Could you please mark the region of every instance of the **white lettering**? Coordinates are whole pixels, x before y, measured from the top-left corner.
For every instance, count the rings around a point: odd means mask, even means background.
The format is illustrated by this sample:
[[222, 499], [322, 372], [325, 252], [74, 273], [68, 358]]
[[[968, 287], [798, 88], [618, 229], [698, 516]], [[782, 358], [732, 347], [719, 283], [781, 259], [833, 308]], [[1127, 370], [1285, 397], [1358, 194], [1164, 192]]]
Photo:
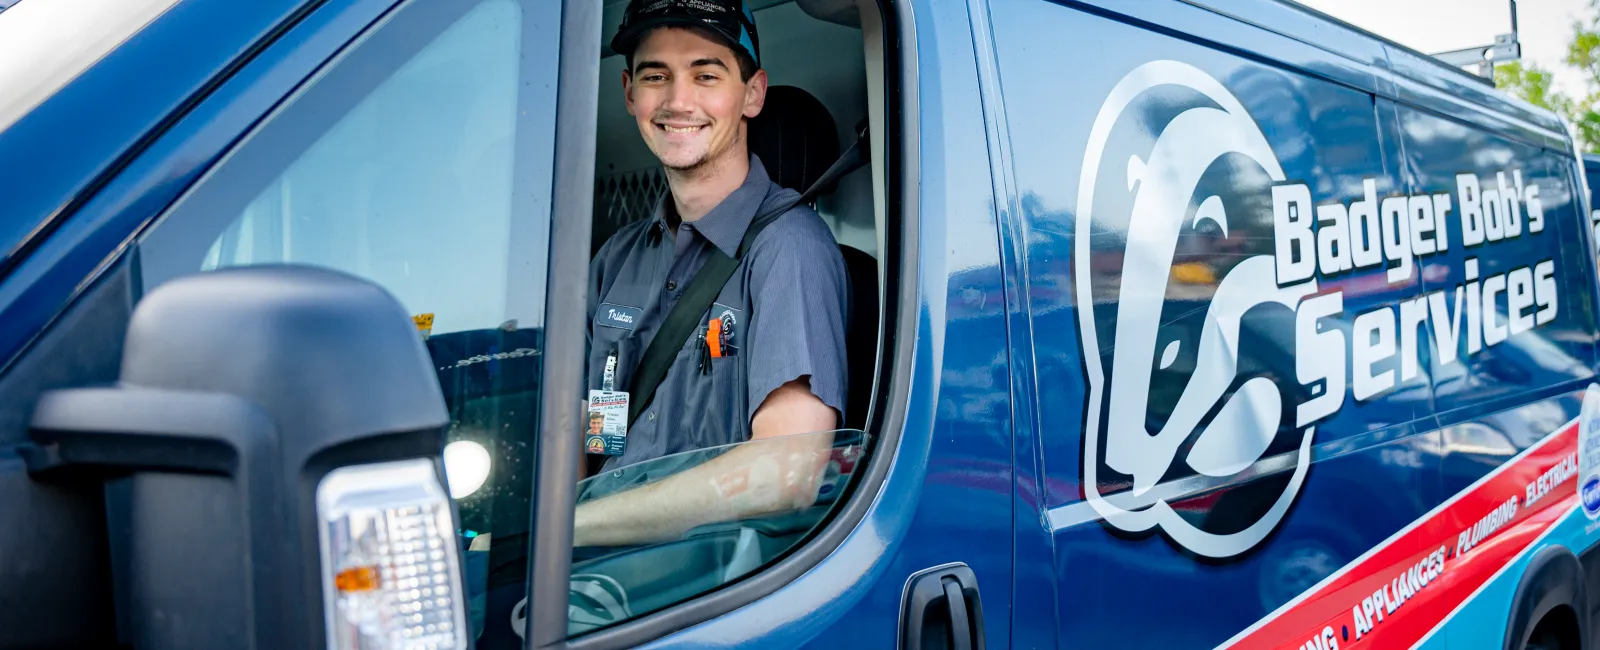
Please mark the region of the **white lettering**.
[[1461, 207], [1461, 223], [1463, 244], [1469, 247], [1483, 243], [1485, 238], [1484, 218], [1478, 180], [1475, 174], [1457, 174], [1456, 178]]
[[1438, 196], [1419, 195], [1408, 198], [1407, 207], [1410, 222], [1409, 226], [1412, 250], [1417, 255], [1428, 255], [1436, 252], [1436, 237], [1427, 237], [1435, 232], [1434, 201]]
[[[1546, 260], [1535, 265], [1534, 270], [1536, 282], [1535, 287], [1536, 301], [1539, 306], [1536, 316], [1537, 324], [1542, 325], [1551, 322], [1556, 316], [1558, 308], [1557, 285], [1554, 276], [1554, 267], [1553, 260]], [[1537, 185], [1528, 189], [1531, 190], [1537, 189]], [[1530, 217], [1530, 231], [1532, 228], [1532, 221]], [[1530, 210], [1533, 201], [1530, 197]]]
[[1383, 262], [1381, 246], [1380, 221], [1378, 213], [1378, 202], [1376, 194], [1376, 180], [1367, 178], [1363, 183], [1365, 199], [1352, 202], [1349, 209], [1350, 231], [1353, 244], [1352, 255], [1355, 266], [1361, 268], [1375, 266]]
[[1444, 226], [1448, 214], [1452, 209], [1451, 196], [1447, 193], [1440, 193], [1432, 196], [1434, 217], [1435, 221], [1438, 225], [1437, 234], [1437, 252], [1444, 252], [1448, 251], [1448, 228]]
[[1311, 227], [1313, 219], [1312, 201], [1309, 189], [1303, 184], [1273, 186], [1272, 190], [1277, 280], [1280, 285], [1290, 284], [1308, 279], [1316, 273], [1317, 265], [1314, 238]]
[[1337, 412], [1344, 402], [1346, 387], [1345, 351], [1347, 347], [1343, 332], [1335, 327], [1323, 327], [1323, 319], [1343, 313], [1342, 293], [1336, 292], [1305, 299], [1296, 314], [1296, 374], [1299, 382], [1309, 387], [1314, 397], [1297, 406], [1296, 414], [1297, 426], [1302, 427]]
[[1504, 275], [1494, 275], [1485, 279], [1483, 283], [1483, 332], [1485, 344], [1491, 346], [1504, 342], [1509, 336], [1508, 329], [1505, 324], [1498, 321], [1497, 316], [1497, 310], [1498, 302], [1495, 296], [1506, 289], [1506, 279]]
[[1461, 286], [1454, 289], [1454, 307], [1452, 311], [1446, 302], [1446, 293], [1442, 291], [1432, 293], [1428, 295], [1432, 328], [1435, 338], [1435, 350], [1438, 363], [1442, 366], [1456, 361], [1458, 357], [1458, 350], [1464, 290]]
[[1339, 203], [1317, 206], [1318, 224], [1317, 230], [1319, 269], [1323, 275], [1332, 275], [1351, 270], [1354, 266], [1351, 249], [1347, 207]]
[[1503, 208], [1499, 198], [1499, 191], [1495, 189], [1485, 189], [1480, 192], [1481, 205], [1480, 205], [1483, 215], [1485, 237], [1487, 241], [1494, 242], [1503, 239], [1505, 235]]
[[1408, 381], [1418, 375], [1420, 362], [1418, 340], [1418, 330], [1428, 319], [1428, 303], [1425, 297], [1399, 303], [1400, 317], [1400, 355], [1401, 361], [1400, 382]]
[[1357, 400], [1367, 400], [1395, 386], [1395, 374], [1393, 370], [1384, 370], [1375, 374], [1372, 369], [1375, 365], [1395, 355], [1395, 316], [1392, 309], [1382, 308], [1359, 315], [1353, 323], [1352, 359], [1353, 371], [1352, 391]]
[[1467, 282], [1465, 286], [1467, 299], [1467, 342], [1466, 346], [1468, 355], [1477, 353], [1482, 347], [1482, 330], [1481, 297], [1477, 280], [1479, 275], [1477, 258], [1468, 258], [1464, 265]]
[[1381, 207], [1382, 241], [1385, 258], [1392, 264], [1387, 273], [1387, 278], [1390, 283], [1410, 279], [1412, 271], [1411, 238], [1409, 230], [1409, 221], [1406, 215], [1408, 203], [1406, 196], [1384, 198]]
[[[1522, 231], [1520, 214], [1521, 208], [1520, 191], [1518, 187], [1508, 183], [1507, 176], [1504, 171], [1499, 171], [1496, 175], [1500, 197], [1500, 211], [1503, 217], [1505, 238], [1512, 238], [1520, 236]], [[1520, 171], [1517, 175], [1520, 179]]]
[[1524, 311], [1534, 307], [1534, 291], [1532, 271], [1525, 266], [1507, 273], [1507, 288], [1508, 316], [1511, 336], [1533, 329], [1535, 325], [1535, 313]]
[[1540, 233], [1544, 228], [1544, 223], [1542, 207], [1542, 202], [1539, 198], [1539, 186], [1535, 184], [1524, 187], [1520, 170], [1515, 170], [1513, 174], [1520, 193], [1522, 194], [1528, 215], [1528, 223], [1529, 231], [1533, 233]]

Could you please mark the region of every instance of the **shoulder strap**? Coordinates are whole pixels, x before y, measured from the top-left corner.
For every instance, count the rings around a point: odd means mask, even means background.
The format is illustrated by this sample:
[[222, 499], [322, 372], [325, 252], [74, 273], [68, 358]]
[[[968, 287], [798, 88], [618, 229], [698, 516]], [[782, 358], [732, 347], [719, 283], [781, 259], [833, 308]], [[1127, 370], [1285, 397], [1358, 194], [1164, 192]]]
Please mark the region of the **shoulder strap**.
[[866, 138], [864, 134], [803, 194], [774, 206], [753, 218], [734, 256], [730, 257], [713, 245], [710, 257], [685, 289], [681, 297], [665, 317], [661, 327], [655, 334], [631, 376], [628, 423], [630, 427], [650, 403], [660, 383], [665, 377], [678, 353], [700, 325], [699, 319], [712, 305], [723, 287], [731, 277], [761, 231], [795, 206], [810, 200], [845, 174], [866, 163]]
[[[630, 426], [650, 403], [657, 388], [684, 344], [700, 325], [699, 319], [712, 305], [723, 287], [739, 267], [740, 259], [731, 258], [713, 245], [709, 258], [687, 286], [678, 301], [669, 312], [643, 354], [630, 382], [629, 421]], [[738, 250], [738, 258], [742, 258], [756, 234], [795, 205], [787, 201], [753, 219]]]

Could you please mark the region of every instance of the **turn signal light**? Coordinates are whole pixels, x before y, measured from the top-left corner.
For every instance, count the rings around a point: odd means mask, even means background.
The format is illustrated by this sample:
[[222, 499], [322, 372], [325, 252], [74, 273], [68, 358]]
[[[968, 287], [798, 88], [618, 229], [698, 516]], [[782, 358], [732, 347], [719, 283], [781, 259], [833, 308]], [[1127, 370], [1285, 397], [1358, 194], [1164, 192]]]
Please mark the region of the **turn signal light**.
[[459, 553], [453, 541], [455, 528], [449, 498], [429, 459], [346, 467], [330, 472], [317, 487], [327, 644], [329, 649], [425, 650], [467, 648], [467, 638]]

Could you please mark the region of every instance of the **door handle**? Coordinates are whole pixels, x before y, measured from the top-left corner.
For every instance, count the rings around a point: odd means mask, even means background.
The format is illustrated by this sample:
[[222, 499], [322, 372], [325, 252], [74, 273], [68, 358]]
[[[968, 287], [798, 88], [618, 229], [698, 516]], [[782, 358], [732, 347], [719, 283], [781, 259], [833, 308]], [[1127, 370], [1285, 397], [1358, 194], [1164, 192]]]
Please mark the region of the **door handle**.
[[970, 567], [961, 563], [953, 563], [924, 570], [909, 577], [902, 601], [900, 648], [904, 650], [983, 650], [985, 646], [980, 599], [976, 577]]

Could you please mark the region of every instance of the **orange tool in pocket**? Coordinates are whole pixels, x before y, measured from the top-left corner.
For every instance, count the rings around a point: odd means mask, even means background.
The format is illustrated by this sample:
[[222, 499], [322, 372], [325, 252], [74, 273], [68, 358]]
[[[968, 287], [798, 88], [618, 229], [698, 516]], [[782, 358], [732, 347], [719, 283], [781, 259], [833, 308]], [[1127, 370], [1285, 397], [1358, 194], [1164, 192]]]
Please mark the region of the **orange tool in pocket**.
[[709, 353], [712, 358], [720, 358], [723, 356], [722, 343], [722, 320], [719, 318], [713, 318], [709, 321], [705, 337], [705, 341], [708, 347]]

